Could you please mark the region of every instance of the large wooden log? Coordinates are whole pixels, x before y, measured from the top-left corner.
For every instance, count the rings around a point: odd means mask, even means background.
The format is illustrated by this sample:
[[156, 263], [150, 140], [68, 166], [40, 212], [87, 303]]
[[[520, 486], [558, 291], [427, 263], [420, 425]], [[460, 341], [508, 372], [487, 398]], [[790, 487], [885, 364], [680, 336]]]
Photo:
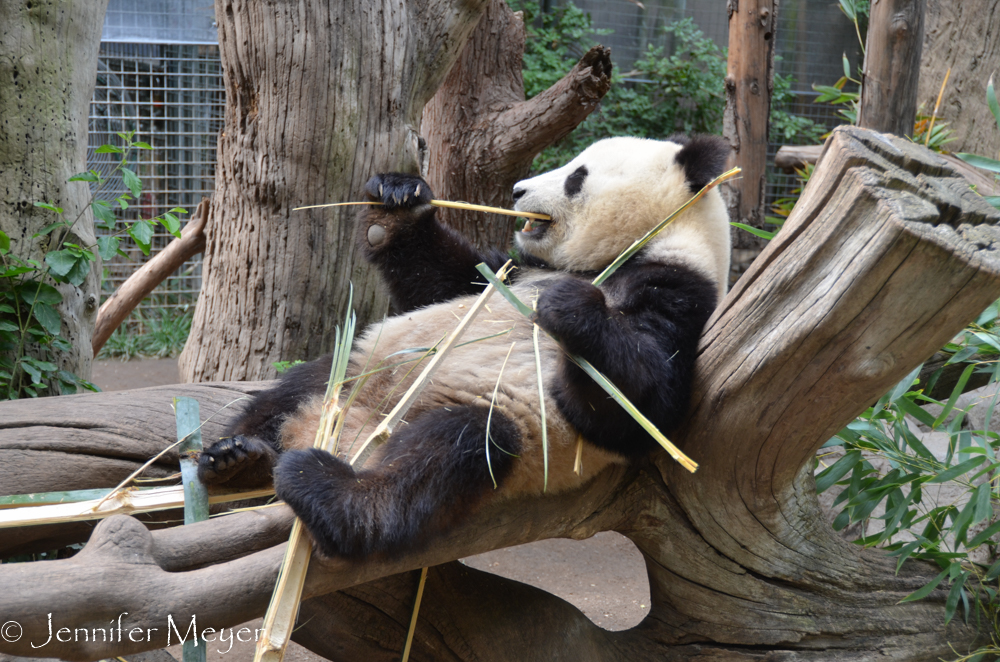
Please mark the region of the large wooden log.
[[[401, 647], [401, 615], [412, 601], [413, 578], [400, 573], [498, 547], [553, 536], [581, 537], [611, 528], [631, 537], [647, 558], [652, 600], [649, 616], [632, 630], [606, 633], [556, 597], [450, 564], [432, 572], [413, 647], [416, 659], [487, 660], [534, 659], [781, 660], [937, 660], [980, 640], [975, 628], [956, 619], [944, 625], [945, 587], [916, 603], [898, 603], [937, 574], [936, 566], [908, 561], [897, 574], [893, 558], [840, 540], [820, 515], [811, 468], [817, 448], [1000, 295], [1000, 216], [937, 156], [906, 141], [854, 128], [840, 128], [828, 141], [823, 158], [791, 218], [711, 319], [699, 351], [696, 392], [688, 422], [674, 439], [702, 465], [692, 476], [661, 453], [631, 470], [606, 471], [578, 492], [496, 505], [423, 549], [393, 560], [315, 560], [307, 580], [305, 619], [296, 636], [329, 659], [387, 659]], [[83, 554], [70, 560], [0, 567], [0, 612], [17, 615], [26, 635], [16, 643], [0, 641], [0, 652], [40, 655], [28, 642], [46, 641], [48, 612], [56, 626], [98, 628], [125, 611], [130, 627], [163, 628], [169, 615], [185, 626], [197, 614], [198, 627], [229, 627], [263, 611], [281, 556], [281, 546], [262, 549], [257, 540], [280, 540], [289, 515], [265, 510], [151, 534], [126, 516], [103, 522]], [[43, 654], [83, 660], [161, 646], [166, 636], [162, 629], [136, 642], [52, 642]], [[0, 476], [17, 472], [8, 462], [0, 462]]]

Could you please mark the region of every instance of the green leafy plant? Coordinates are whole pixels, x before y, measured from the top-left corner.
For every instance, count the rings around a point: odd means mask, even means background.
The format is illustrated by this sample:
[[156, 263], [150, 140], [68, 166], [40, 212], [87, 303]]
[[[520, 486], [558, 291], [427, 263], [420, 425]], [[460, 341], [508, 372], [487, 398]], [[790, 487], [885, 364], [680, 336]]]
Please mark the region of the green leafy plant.
[[[991, 158], [969, 153], [956, 153], [955, 156], [976, 167], [987, 170], [996, 174], [995, 179], [1000, 183], [1000, 160], [996, 160]], [[998, 131], [1000, 131], [1000, 104], [998, 102], [993, 82], [993, 75], [988, 81], [986, 98], [988, 106], [997, 123]], [[984, 196], [989, 204], [1000, 209], [1000, 196]]]
[[[996, 456], [1000, 446], [1000, 435], [989, 430], [998, 396], [961, 408], [956, 405], [974, 371], [989, 373], [991, 384], [1000, 380], [1000, 301], [992, 305], [954, 341], [943, 349], [952, 355], [945, 365], [960, 364], [966, 365], [946, 402], [927, 396], [938, 376], [932, 376], [925, 388], [917, 378], [920, 366], [826, 444], [823, 448], [842, 455], [816, 476], [817, 491], [821, 493], [838, 484], [844, 489], [832, 504], [841, 508], [832, 526], [838, 530], [860, 522], [866, 527], [874, 520], [881, 521], [882, 529], [859, 537], [857, 544], [884, 548], [897, 558], [897, 568], [909, 557], [934, 561], [942, 570], [930, 583], [905, 598], [904, 602], [924, 598], [944, 582], [951, 583], [944, 616], [950, 621], [961, 603], [967, 618], [972, 606], [993, 609], [997, 599], [996, 579], [1000, 576], [1000, 560], [987, 565], [972, 559], [981, 547], [988, 547], [987, 559], [995, 556], [993, 537], [1000, 533], [1000, 523], [994, 515], [994, 507], [1000, 499], [1000, 462]], [[947, 443], [935, 453], [916, 434], [910, 421], [917, 421], [930, 431], [946, 433]], [[984, 430], [966, 430], [962, 424], [973, 407], [986, 407]], [[938, 501], [928, 496], [929, 491], [948, 484], [962, 496]], [[937, 406], [928, 412], [927, 405]]]
[[96, 226], [110, 232], [109, 236], [99, 237], [93, 245], [83, 246], [67, 241], [71, 230], [82, 219], [85, 209], [72, 220], [65, 219], [63, 209], [50, 202], [34, 202], [35, 206], [52, 211], [55, 220], [30, 238], [31, 242], [39, 241], [49, 246], [42, 260], [19, 255], [8, 236], [0, 230], [0, 399], [13, 399], [25, 396], [35, 397], [51, 391], [51, 386], [56, 384], [62, 393], [74, 393], [78, 387], [96, 391], [95, 386], [58, 367], [54, 361], [57, 355], [72, 350], [70, 342], [61, 336], [61, 318], [57, 308], [64, 298], [54, 284], [66, 283], [78, 287], [83, 283], [97, 257], [107, 261], [117, 254], [127, 257], [120, 248], [121, 236], [129, 235], [146, 256], [150, 252], [154, 227], [159, 224], [176, 237], [180, 235], [180, 222], [176, 214], [188, 213], [184, 209], [175, 208], [154, 218], [118, 223], [113, 208], [128, 210], [129, 201], [141, 196], [142, 183], [138, 174], [130, 167], [129, 155], [133, 149], [152, 150], [146, 142], [134, 140], [134, 132], [118, 134], [124, 146], [102, 145], [96, 152], [120, 155], [120, 160], [111, 175], [120, 175], [129, 191], [110, 202], [96, 198], [96, 193], [107, 181], [97, 171], [91, 170], [75, 175], [68, 180], [90, 183], [93, 193], [88, 208], [92, 211]]
[[[669, 54], [663, 48], [650, 45], [629, 71], [614, 70], [610, 89], [597, 109], [568, 136], [540, 154], [533, 166], [534, 171], [544, 171], [565, 163], [594, 141], [610, 136], [627, 135], [664, 139], [676, 133], [720, 133], [725, 106], [726, 51], [702, 33], [689, 17], [669, 24], [663, 28], [674, 44]], [[542, 92], [568, 72], [587, 48], [608, 32], [594, 29], [589, 16], [570, 2], [548, 14], [541, 13], [535, 1], [512, 2], [512, 8], [524, 11], [529, 34], [524, 56], [525, 94], [530, 97]], [[806, 142], [817, 140], [822, 132], [819, 126], [807, 118], [795, 116], [786, 110], [796, 96], [791, 92], [792, 78], [776, 75], [770, 122], [774, 131], [785, 139]]]
[[193, 315], [191, 309], [160, 308], [144, 312], [139, 309], [134, 310], [130, 315], [109, 337], [97, 358], [102, 359], [118, 358], [125, 362], [134, 357], [165, 358], [177, 356], [183, 348], [189, 334]]

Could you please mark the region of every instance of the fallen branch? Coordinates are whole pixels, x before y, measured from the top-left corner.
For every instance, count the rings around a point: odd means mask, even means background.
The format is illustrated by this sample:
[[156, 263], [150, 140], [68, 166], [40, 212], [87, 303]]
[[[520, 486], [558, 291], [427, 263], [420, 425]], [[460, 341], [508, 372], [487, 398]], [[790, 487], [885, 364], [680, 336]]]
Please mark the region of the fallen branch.
[[92, 339], [93, 353], [95, 357], [111, 335], [134, 308], [151, 292], [172, 273], [191, 257], [203, 251], [205, 244], [205, 236], [204, 231], [210, 211], [210, 202], [206, 197], [198, 206], [194, 216], [182, 230], [180, 238], [175, 238], [166, 247], [137, 270], [107, 299], [98, 312]]

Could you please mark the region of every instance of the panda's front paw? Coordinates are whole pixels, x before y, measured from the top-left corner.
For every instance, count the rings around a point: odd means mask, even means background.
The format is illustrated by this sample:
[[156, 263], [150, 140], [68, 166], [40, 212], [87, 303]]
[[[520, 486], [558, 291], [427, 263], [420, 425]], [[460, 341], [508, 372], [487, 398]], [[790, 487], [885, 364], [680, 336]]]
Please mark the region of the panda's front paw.
[[538, 301], [535, 321], [545, 330], [561, 341], [566, 348], [575, 353], [586, 354], [593, 345], [601, 343], [608, 316], [604, 293], [590, 282], [580, 278], [566, 277], [542, 291]]
[[429, 204], [433, 197], [430, 187], [423, 179], [417, 176], [401, 173], [382, 173], [374, 176], [367, 182], [365, 189], [368, 197], [371, 201], [383, 203], [385, 211], [406, 210]]
[[276, 453], [265, 441], [252, 436], [238, 435], [233, 437], [222, 439], [203, 451], [199, 457], [198, 472], [199, 479], [207, 485], [216, 485], [226, 483], [233, 486], [249, 487], [268, 484], [271, 479], [271, 472]]

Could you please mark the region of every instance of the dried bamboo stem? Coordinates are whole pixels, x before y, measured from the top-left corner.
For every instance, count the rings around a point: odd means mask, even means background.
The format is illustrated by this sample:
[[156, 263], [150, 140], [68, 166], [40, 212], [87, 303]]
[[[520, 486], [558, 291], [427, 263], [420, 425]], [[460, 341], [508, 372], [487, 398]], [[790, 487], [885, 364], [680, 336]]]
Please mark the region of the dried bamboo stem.
[[[0, 511], [0, 529], [36, 525], [101, 519], [118, 514], [136, 514], [184, 507], [184, 490], [182, 485], [143, 489], [129, 488], [117, 490], [111, 498], [105, 497], [78, 502], [8, 508]], [[257, 490], [209, 495], [209, 504], [215, 504], [271, 496], [275, 491], [269, 488]]]
[[[441, 200], [431, 200], [430, 204], [435, 206], [473, 211], [493, 213], [510, 216], [529, 218], [546, 221], [551, 220], [551, 216], [539, 213], [518, 211], [495, 207], [474, 204], [470, 203]], [[382, 205], [383, 203], [375, 201], [350, 201], [352, 202], [331, 203], [312, 205], [295, 208], [292, 211], [318, 208], [363, 205]]]

